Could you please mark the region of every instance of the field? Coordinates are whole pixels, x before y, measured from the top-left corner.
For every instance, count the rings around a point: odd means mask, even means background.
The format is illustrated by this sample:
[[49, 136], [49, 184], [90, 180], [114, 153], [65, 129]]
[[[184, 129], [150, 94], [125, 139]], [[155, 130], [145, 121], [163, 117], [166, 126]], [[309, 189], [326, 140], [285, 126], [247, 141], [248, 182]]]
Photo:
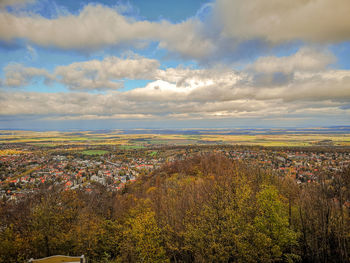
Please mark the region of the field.
[[6, 150], [0, 150], [0, 156], [15, 155], [17, 155], [23, 153], [23, 151], [21, 151], [13, 149], [8, 149]]
[[[65, 146], [73, 145], [76, 147], [90, 145], [98, 147], [100, 145], [111, 145], [123, 150], [131, 150], [145, 148], [149, 147], [166, 146], [219, 144], [240, 145], [281, 146], [292, 146], [296, 147], [315, 146], [350, 146], [350, 133], [331, 133], [327, 134], [320, 131], [320, 133], [293, 133], [289, 132], [274, 134], [259, 134], [252, 132], [249, 134], [234, 134], [216, 133], [213, 131], [194, 135], [182, 134], [180, 130], [178, 134], [154, 134], [150, 133], [144, 134], [128, 134], [118, 130], [107, 132], [91, 132], [87, 131], [79, 132], [52, 132], [16, 131], [0, 131], [0, 144], [4, 144], [25, 143], [25, 144], [51, 148], [64, 145]], [[99, 155], [107, 153], [103, 151], [88, 150], [81, 153], [88, 155]], [[8, 149], [14, 154], [18, 154], [15, 149]]]
[[108, 153], [108, 151], [102, 150], [87, 150], [80, 152], [85, 155], [103, 155], [107, 153]]
[[145, 148], [145, 146], [138, 144], [134, 144], [129, 145], [120, 145], [119, 148], [124, 150], [139, 149]]

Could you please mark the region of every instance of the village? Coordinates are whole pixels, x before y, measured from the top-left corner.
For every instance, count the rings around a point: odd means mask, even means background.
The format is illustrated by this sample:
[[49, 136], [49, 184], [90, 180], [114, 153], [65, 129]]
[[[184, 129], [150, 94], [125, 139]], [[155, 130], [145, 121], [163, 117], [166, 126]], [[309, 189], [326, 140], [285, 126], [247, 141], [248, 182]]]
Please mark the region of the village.
[[[89, 192], [97, 185], [103, 185], [107, 191], [114, 191], [123, 190], [126, 185], [133, 182], [140, 176], [147, 175], [164, 164], [196, 155], [215, 154], [222, 154], [232, 160], [243, 161], [250, 165], [275, 173], [281, 176], [289, 176], [295, 179], [298, 184], [316, 182], [320, 174], [325, 175], [331, 179], [334, 173], [338, 172], [350, 165], [350, 150], [346, 148], [336, 149], [334, 147], [302, 149], [294, 148], [276, 148], [223, 145], [205, 146], [198, 145], [175, 147], [159, 147], [151, 149], [127, 149], [121, 150], [114, 147], [104, 147], [104, 151], [92, 151], [91, 155], [81, 154], [81, 148], [71, 147], [67, 149], [63, 147], [47, 150], [40, 147], [29, 147], [25, 144], [16, 144], [16, 150], [0, 156], [0, 197], [9, 200], [14, 200], [45, 187], [61, 186], [64, 190], [79, 189]], [[9, 146], [3, 145], [2, 148]]]

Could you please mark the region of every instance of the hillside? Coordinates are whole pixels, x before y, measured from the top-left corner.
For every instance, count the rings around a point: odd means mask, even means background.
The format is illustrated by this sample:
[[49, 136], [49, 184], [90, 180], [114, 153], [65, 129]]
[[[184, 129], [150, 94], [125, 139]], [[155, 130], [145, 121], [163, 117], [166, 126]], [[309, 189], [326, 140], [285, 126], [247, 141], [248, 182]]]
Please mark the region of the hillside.
[[70, 255], [86, 255], [90, 262], [302, 262], [348, 262], [350, 228], [349, 209], [350, 189], [349, 184], [350, 170], [334, 175], [334, 180], [328, 180], [327, 175], [320, 176], [320, 181], [299, 187], [290, 177], [280, 178], [268, 171], [264, 171], [241, 162], [232, 161], [221, 155], [199, 155], [188, 159], [167, 164], [152, 173], [126, 185], [123, 191], [109, 193], [103, 186], [96, 183], [90, 193], [77, 190], [66, 190], [60, 186], [53, 186], [14, 202], [0, 201], [0, 262], [23, 262], [30, 258], [38, 258], [57, 254]]

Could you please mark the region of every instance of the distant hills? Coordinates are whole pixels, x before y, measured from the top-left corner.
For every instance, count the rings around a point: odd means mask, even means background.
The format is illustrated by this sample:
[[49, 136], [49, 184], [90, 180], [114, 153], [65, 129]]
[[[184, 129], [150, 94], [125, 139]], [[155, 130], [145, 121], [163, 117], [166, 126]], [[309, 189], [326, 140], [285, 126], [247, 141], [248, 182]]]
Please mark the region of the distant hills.
[[[350, 126], [331, 126], [329, 127], [323, 127], [301, 128], [197, 128], [177, 128], [169, 129], [165, 128], [153, 129], [142, 128], [138, 129], [111, 129], [89, 130], [76, 130], [78, 129], [59, 130], [62, 132], [73, 132], [77, 135], [83, 131], [88, 131], [92, 134], [116, 134], [114, 133], [123, 134], [165, 134], [198, 135], [204, 134], [225, 135], [258, 135], [289, 134], [287, 133], [294, 134], [350, 134]], [[0, 131], [14, 131], [19, 129], [5, 129], [0, 129]], [[30, 131], [50, 131], [52, 130], [44, 130], [31, 130]], [[29, 131], [29, 130], [25, 129], [21, 129], [19, 130], [25, 131]]]

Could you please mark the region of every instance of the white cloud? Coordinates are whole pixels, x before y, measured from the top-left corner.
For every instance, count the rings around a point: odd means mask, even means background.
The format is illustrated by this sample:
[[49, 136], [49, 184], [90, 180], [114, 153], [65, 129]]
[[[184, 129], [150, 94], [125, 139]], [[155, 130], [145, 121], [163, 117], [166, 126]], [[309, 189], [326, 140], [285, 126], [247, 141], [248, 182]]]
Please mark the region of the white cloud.
[[[4, 10], [0, 11], [0, 40], [10, 42], [19, 39], [23, 39], [29, 43], [45, 47], [54, 47], [65, 50], [72, 50], [88, 51], [99, 50], [108, 46], [144, 48], [151, 42], [158, 42], [158, 47], [186, 58], [196, 59], [202, 62], [210, 62], [213, 58], [226, 59], [237, 59], [249, 52], [239, 45], [244, 45], [245, 41], [256, 40], [262, 40], [274, 44], [279, 44], [298, 40], [317, 43], [332, 43], [350, 40], [350, 21], [348, 17], [350, 10], [350, 0], [296, 0], [292, 1], [270, 0], [217, 0], [205, 7], [213, 15], [201, 20], [199, 15], [179, 23], [174, 24], [165, 20], [156, 22], [135, 19], [121, 14], [121, 10], [126, 7], [120, 5], [113, 8], [100, 5], [87, 4], [78, 14], [69, 13], [66, 9], [53, 18], [47, 18], [35, 13], [25, 12], [8, 12]], [[24, 0], [14, 0], [18, 2], [27, 2]]]
[[204, 56], [213, 48], [213, 43], [199, 34], [202, 24], [194, 19], [190, 19], [178, 24], [172, 24], [166, 21], [157, 22], [141, 21], [137, 21], [133, 19], [122, 15], [115, 9], [99, 5], [90, 5], [85, 6], [78, 15], [69, 14], [50, 19], [34, 14], [14, 14], [6, 12], [0, 12], [0, 40], [7, 41], [11, 41], [19, 38], [26, 39], [30, 42], [45, 47], [56, 47], [61, 49], [94, 50], [107, 46], [124, 45], [132, 45], [136, 46], [145, 41], [158, 41], [161, 48], [165, 48], [170, 51], [177, 52], [185, 56], [189, 56], [197, 58]]
[[5, 76], [5, 78], [3, 82], [3, 85], [11, 87], [19, 87], [28, 85], [33, 79], [37, 77], [41, 77], [45, 79], [47, 81], [51, 80], [53, 77], [52, 75], [48, 73], [45, 69], [36, 68], [32, 67], [26, 67], [20, 64], [15, 63], [11, 63], [4, 68]]
[[4, 68], [5, 76], [2, 85], [10, 87], [24, 87], [32, 82], [32, 80], [38, 77], [44, 78], [46, 82], [53, 81], [63, 84], [70, 89], [73, 90], [83, 91], [117, 89], [123, 86], [123, 79], [153, 79], [159, 67], [159, 63], [157, 60], [140, 57], [136, 57], [123, 59], [111, 56], [110, 57], [106, 57], [102, 60], [93, 60], [73, 63], [65, 66], [57, 66], [52, 74], [47, 71], [48, 70], [31, 67], [26, 67], [20, 64], [10, 64]]
[[[23, 92], [4, 92], [0, 94], [0, 115], [20, 115], [31, 114], [40, 116], [48, 114], [62, 119], [134, 119], [138, 118], [159, 119], [194, 119], [239, 118], [301, 118], [313, 118], [313, 116], [335, 116], [345, 120], [350, 112], [349, 104], [350, 98], [350, 70], [335, 70], [327, 69], [327, 64], [333, 61], [332, 56], [327, 53], [314, 52], [307, 49], [302, 49], [292, 56], [279, 58], [273, 57], [260, 58], [245, 70], [237, 71], [227, 68], [217, 67], [209, 69], [171, 68], [165, 70], [159, 69], [158, 61], [141, 58], [134, 58], [122, 59], [110, 57], [100, 61], [95, 60], [76, 63], [67, 66], [57, 67], [53, 74], [55, 78], [72, 88], [77, 87], [81, 90], [97, 89], [90, 81], [101, 82], [105, 86], [113, 83], [121, 78], [143, 78], [154, 79], [144, 87], [122, 92], [110, 90], [103, 94], [81, 93], [45, 93]], [[25, 76], [40, 76], [48, 78], [52, 75], [40, 69], [18, 67]], [[255, 77], [263, 74], [274, 76], [275, 71], [288, 75], [284, 82], [277, 82]], [[11, 73], [6, 81], [18, 79], [23, 83], [28, 80], [16, 76]], [[88, 78], [92, 71], [93, 79]], [[300, 58], [301, 54], [305, 55], [304, 59]]]
[[116, 82], [117, 80], [121, 80], [126, 78], [131, 79], [147, 79], [152, 78], [160, 64], [157, 60], [144, 58], [140, 57], [136, 58], [121, 59], [116, 57], [106, 57], [101, 61], [95, 60], [73, 63], [67, 66], [58, 66], [55, 70], [55, 75], [58, 80], [73, 90], [94, 90], [117, 89], [122, 86], [122, 82]]

